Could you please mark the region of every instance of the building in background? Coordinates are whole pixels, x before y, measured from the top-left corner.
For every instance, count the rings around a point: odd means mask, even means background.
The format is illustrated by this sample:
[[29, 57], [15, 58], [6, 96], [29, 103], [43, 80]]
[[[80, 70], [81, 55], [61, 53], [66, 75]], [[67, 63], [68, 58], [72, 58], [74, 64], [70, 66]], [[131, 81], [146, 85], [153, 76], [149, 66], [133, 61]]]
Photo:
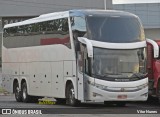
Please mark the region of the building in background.
[[113, 9], [125, 11], [133, 13], [139, 16], [142, 22], [145, 29], [146, 38], [150, 38], [151, 39], [156, 40], [160, 39], [160, 3], [140, 3], [138, 4], [115, 4], [113, 5]]
[[[0, 43], [1, 45], [2, 29], [5, 24], [12, 23], [20, 21], [33, 17], [38, 16], [41, 14], [49, 13], [59, 11], [69, 10], [74, 9], [104, 9], [106, 6], [106, 9], [112, 9], [112, 0], [0, 0]], [[0, 50], [0, 59], [1, 57], [1, 48]]]

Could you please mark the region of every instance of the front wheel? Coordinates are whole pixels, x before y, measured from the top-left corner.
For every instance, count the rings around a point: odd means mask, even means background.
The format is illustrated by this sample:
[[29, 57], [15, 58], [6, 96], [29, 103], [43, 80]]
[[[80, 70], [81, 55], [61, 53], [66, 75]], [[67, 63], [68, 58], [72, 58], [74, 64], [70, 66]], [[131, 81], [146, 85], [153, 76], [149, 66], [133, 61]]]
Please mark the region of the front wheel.
[[67, 96], [66, 94], [67, 100], [67, 104], [71, 105], [72, 106], [78, 106], [79, 103], [80, 105], [80, 100], [79, 102], [76, 98], [75, 100], [75, 93], [74, 89], [73, 84], [69, 84], [67, 87]]

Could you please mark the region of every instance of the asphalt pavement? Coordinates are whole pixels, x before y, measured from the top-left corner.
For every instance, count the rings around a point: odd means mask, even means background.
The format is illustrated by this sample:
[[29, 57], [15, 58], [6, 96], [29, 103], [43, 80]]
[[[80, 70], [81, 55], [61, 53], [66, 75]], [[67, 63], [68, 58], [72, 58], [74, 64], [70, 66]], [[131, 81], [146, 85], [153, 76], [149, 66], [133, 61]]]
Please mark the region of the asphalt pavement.
[[[12, 111], [12, 115], [11, 116], [19, 117], [23, 116], [26, 117], [35, 116], [39, 117], [40, 115], [42, 116], [51, 117], [49, 116], [56, 117], [58, 116], [63, 117], [79, 117], [83, 116], [88, 117], [129, 117], [137, 116], [135, 117], [142, 117], [144, 116], [149, 117], [153, 116], [155, 117], [159, 117], [160, 113], [160, 103], [159, 105], [156, 101], [158, 100], [154, 100], [150, 102], [137, 102], [127, 103], [125, 107], [118, 107], [114, 105], [105, 106], [104, 104], [100, 103], [92, 103], [82, 104], [77, 107], [72, 107], [67, 105], [51, 104], [47, 103], [43, 104], [35, 103], [30, 103], [16, 102], [16, 101], [13, 94], [9, 94], [11, 95], [4, 95], [0, 96], [0, 116], [7, 116], [2, 114], [2, 109], [8, 109]], [[5, 114], [6, 110], [3, 110], [4, 111], [3, 114]], [[8, 117], [10, 115], [8, 114], [7, 114]], [[38, 112], [41, 111], [40, 113]], [[37, 110], [37, 114], [36, 112]]]

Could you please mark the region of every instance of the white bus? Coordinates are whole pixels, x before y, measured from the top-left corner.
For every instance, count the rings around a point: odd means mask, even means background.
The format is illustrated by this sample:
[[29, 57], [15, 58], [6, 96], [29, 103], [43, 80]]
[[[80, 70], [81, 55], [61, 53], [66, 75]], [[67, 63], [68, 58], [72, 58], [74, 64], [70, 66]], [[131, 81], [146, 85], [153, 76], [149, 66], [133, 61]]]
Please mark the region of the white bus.
[[69, 11], [59, 12], [41, 15], [39, 17], [16, 23], [5, 25], [3, 33], [2, 56], [2, 70], [3, 74], [2, 78], [3, 86], [7, 91], [15, 93], [15, 97], [17, 101], [29, 102], [43, 96], [50, 97], [54, 97], [59, 102], [63, 101], [70, 105], [74, 106], [81, 102], [103, 102], [107, 104], [111, 102], [121, 106], [124, 106], [127, 101], [146, 101], [148, 94], [148, 79], [146, 75], [146, 42], [143, 28], [138, 17], [129, 13], [120, 11], [104, 10], [71, 10]]

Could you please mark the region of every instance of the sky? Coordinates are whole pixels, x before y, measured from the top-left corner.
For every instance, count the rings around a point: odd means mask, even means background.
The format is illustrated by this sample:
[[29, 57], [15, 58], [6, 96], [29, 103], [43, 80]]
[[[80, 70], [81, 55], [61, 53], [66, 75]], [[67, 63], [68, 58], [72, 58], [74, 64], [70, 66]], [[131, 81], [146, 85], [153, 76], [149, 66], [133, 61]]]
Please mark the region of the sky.
[[123, 4], [127, 3], [125, 4], [130, 3], [153, 3], [157, 2], [160, 3], [160, 0], [113, 0], [113, 4]]

